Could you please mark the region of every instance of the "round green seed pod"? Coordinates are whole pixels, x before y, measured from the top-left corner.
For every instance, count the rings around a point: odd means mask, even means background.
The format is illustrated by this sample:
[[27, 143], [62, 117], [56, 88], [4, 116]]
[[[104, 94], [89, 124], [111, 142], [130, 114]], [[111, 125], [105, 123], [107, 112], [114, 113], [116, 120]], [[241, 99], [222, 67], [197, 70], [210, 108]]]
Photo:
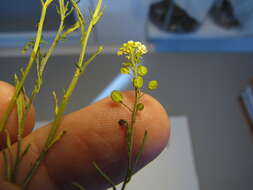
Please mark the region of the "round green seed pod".
[[155, 90], [158, 86], [158, 82], [155, 80], [153, 80], [149, 82], [148, 85], [148, 89], [151, 90]]
[[122, 102], [123, 98], [123, 96], [120, 91], [114, 90], [113, 92], [112, 90], [111, 97], [112, 101], [119, 103]]
[[139, 76], [138, 76], [134, 78], [133, 81], [133, 86], [136, 88], [142, 88], [143, 84], [143, 78]]
[[137, 103], [137, 108], [140, 112], [141, 111], [144, 109], [144, 104], [140, 103], [138, 105]]
[[139, 67], [138, 65], [138, 70], [137, 70], [139, 75], [144, 76], [148, 73], [148, 71], [147, 67], [140, 65]]

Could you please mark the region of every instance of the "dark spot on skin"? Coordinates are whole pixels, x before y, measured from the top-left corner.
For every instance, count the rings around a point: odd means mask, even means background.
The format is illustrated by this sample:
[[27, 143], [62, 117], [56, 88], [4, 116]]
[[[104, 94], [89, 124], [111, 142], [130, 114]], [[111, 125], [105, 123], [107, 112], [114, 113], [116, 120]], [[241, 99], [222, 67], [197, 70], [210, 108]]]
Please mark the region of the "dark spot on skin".
[[125, 120], [122, 119], [118, 121], [118, 124], [122, 127], [123, 127], [127, 128], [128, 126], [128, 122]]

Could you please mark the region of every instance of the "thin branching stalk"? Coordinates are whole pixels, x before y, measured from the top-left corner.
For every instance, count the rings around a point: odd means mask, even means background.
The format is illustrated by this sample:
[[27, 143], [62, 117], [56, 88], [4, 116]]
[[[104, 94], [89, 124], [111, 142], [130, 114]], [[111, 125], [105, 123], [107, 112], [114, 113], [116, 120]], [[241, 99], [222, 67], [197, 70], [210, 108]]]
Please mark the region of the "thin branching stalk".
[[[86, 32], [82, 33], [82, 37], [84, 34], [84, 40], [82, 43], [82, 49], [79, 58], [78, 62], [76, 64], [77, 67], [73, 77], [65, 94], [64, 95], [62, 102], [59, 108], [59, 110], [54, 121], [53, 122], [52, 126], [53, 126], [50, 131], [46, 144], [45, 148], [47, 149], [47, 147], [54, 138], [55, 137], [59, 127], [60, 126], [61, 118], [68, 103], [69, 99], [71, 96], [82, 73], [84, 73], [85, 70], [90, 61], [84, 62], [85, 57], [87, 48], [88, 41], [91, 31], [95, 24], [94, 20], [98, 16], [100, 9], [101, 11], [101, 6], [102, 0], [99, 0], [92, 19], [89, 24], [88, 28]], [[78, 13], [78, 15], [81, 15], [81, 12], [77, 5], [75, 1], [71, 0], [71, 3], [72, 1], [74, 7]], [[99, 51], [95, 53], [96, 55], [104, 50], [100, 46]], [[81, 23], [83, 23], [83, 17], [80, 18], [80, 16], [78, 17]]]
[[[86, 53], [88, 41], [91, 31], [94, 26], [97, 22], [101, 16], [102, 14], [101, 10], [102, 0], [98, 0], [98, 4], [97, 5], [91, 21], [90, 22], [87, 31], [85, 31], [84, 26], [84, 20], [80, 10], [74, 0], [71, 0], [73, 6], [77, 12], [79, 21], [80, 21], [81, 25], [82, 38], [83, 40], [81, 41], [82, 49], [80, 53], [79, 59], [77, 63], [76, 64], [76, 70], [67, 90], [64, 95], [61, 103], [55, 116], [55, 118], [52, 124], [48, 137], [46, 141], [43, 149], [36, 161], [28, 173], [24, 180], [23, 185], [24, 188], [27, 188], [32, 178], [40, 165], [40, 164], [44, 158], [45, 158], [46, 154], [53, 144], [54, 144], [59, 140], [62, 135], [63, 134], [57, 135], [58, 130], [60, 126], [62, 116], [72, 94], [81, 75], [85, 70], [88, 64], [91, 62], [89, 58], [85, 63], [84, 60]], [[102, 52], [103, 48], [100, 47], [96, 53], [94, 54], [97, 55], [101, 52]], [[90, 57], [93, 61], [94, 57], [94, 56]]]
[[134, 131], [134, 127], [136, 120], [137, 113], [138, 111], [137, 109], [139, 90], [135, 88], [135, 96], [133, 108], [133, 112], [132, 112], [130, 125], [127, 130], [127, 137], [128, 153], [128, 158], [127, 171], [123, 184], [121, 188], [121, 190], [124, 190], [126, 187], [127, 184], [131, 179], [132, 174], [133, 170], [132, 172], [133, 165], [132, 167], [133, 157], [133, 141]]
[[128, 105], [123, 102], [120, 102], [121, 104], [122, 105], [129, 111], [132, 113], [133, 111]]
[[2, 152], [4, 163], [5, 168], [4, 166], [5, 170], [5, 179], [7, 182], [10, 175], [10, 165], [8, 157], [6, 150], [3, 150]]
[[9, 181], [10, 181], [12, 173], [12, 167], [13, 153], [11, 147], [11, 141], [9, 132], [6, 130], [5, 129], [6, 137], [7, 151], [3, 154], [5, 154], [4, 157], [5, 161], [7, 158], [7, 162], [8, 164], [6, 168], [7, 173], [6, 174], [6, 180]]
[[113, 190], [117, 190], [116, 187], [116, 186], [110, 177], [106, 174], [104, 174], [106, 173], [101, 170], [103, 169], [99, 169], [101, 168], [94, 162], [92, 163], [95, 168], [104, 179], [110, 184], [113, 189]]
[[78, 183], [74, 182], [71, 184], [79, 190], [85, 190], [85, 188], [81, 185]]
[[[65, 7], [65, 5], [63, 0], [59, 0], [60, 12], [59, 11], [60, 17], [60, 24], [56, 34], [55, 38], [52, 43], [47, 52], [37, 64], [37, 77], [34, 88], [33, 87], [32, 94], [27, 105], [26, 106], [25, 112], [22, 116], [21, 122], [19, 124], [19, 128], [17, 146], [17, 152], [13, 170], [12, 174], [13, 174], [12, 178], [12, 182], [15, 182], [15, 179], [18, 171], [18, 167], [22, 159], [21, 159], [24, 155], [22, 157], [22, 144], [24, 128], [25, 122], [27, 118], [28, 114], [35, 99], [35, 98], [40, 91], [43, 81], [43, 74], [48, 61], [51, 56], [56, 48], [61, 38], [62, 33], [64, 29], [64, 24], [66, 16], [68, 10], [66, 5]], [[38, 52], [37, 56], [39, 56], [40, 52]]]
[[16, 86], [16, 90], [13, 97], [12, 98], [7, 109], [3, 115], [2, 119], [0, 121], [0, 132], [3, 132], [5, 128], [5, 126], [8, 120], [10, 114], [14, 107], [16, 103], [16, 101], [23, 87], [29, 73], [36, 58], [36, 57], [39, 47], [41, 41], [43, 28], [46, 15], [48, 6], [54, 1], [52, 0], [45, 0], [47, 1], [43, 3], [40, 20], [38, 24], [38, 28], [34, 46], [27, 66], [25, 70], [24, 71], [22, 78], [20, 81], [20, 83]]
[[[142, 91], [143, 83], [143, 76], [147, 74], [148, 70], [145, 66], [141, 65], [141, 60], [143, 55], [147, 53], [146, 46], [139, 42], [129, 41], [123, 44], [119, 49], [117, 53], [119, 55], [124, 55], [128, 62], [123, 62], [122, 67], [120, 70], [122, 74], [130, 75], [132, 79], [132, 84], [134, 88], [134, 100], [133, 107], [131, 108], [123, 102], [123, 96], [120, 91], [116, 90], [112, 91], [111, 96], [113, 101], [122, 105], [131, 112], [131, 117], [129, 122], [123, 120], [123, 122], [119, 122], [120, 126], [126, 126], [126, 133], [127, 155], [128, 158], [127, 163], [127, 168], [125, 177], [122, 185], [120, 189], [125, 190], [127, 185], [130, 181], [138, 163], [141, 158], [147, 139], [148, 132], [146, 130], [141, 142], [140, 149], [136, 152], [136, 156], [133, 155], [134, 143], [134, 138], [136, 119], [139, 111], [141, 111], [144, 109], [144, 105], [140, 101], [144, 94]], [[153, 80], [148, 83], [148, 89], [152, 90], [156, 89], [158, 84], [157, 81]]]

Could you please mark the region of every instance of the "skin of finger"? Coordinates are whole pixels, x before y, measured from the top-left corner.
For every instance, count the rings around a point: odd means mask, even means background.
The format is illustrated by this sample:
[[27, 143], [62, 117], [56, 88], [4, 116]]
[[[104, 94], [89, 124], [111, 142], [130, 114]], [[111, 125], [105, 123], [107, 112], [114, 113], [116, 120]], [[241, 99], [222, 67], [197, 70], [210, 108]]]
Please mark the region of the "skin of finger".
[[5, 181], [0, 181], [0, 189], [3, 190], [21, 190], [21, 188], [16, 185], [9, 183]]
[[[92, 105], [68, 115], [63, 118], [60, 130], [67, 130], [66, 135], [61, 139], [59, 143], [55, 144], [48, 153], [39, 170], [36, 174], [30, 185], [30, 189], [40, 190], [47, 188], [48, 190], [61, 189], [72, 189], [71, 183], [76, 182], [80, 183], [87, 189], [95, 190], [107, 187], [107, 182], [98, 174], [91, 162], [96, 162], [101, 168], [106, 173], [112, 178], [115, 183], [118, 183], [124, 179], [127, 163], [127, 151], [125, 137], [126, 128], [119, 126], [118, 121], [121, 119], [130, 120], [130, 112], [120, 105], [111, 101], [109, 97]], [[146, 108], [138, 114], [134, 134], [135, 143], [134, 148], [135, 155], [140, 146], [144, 131], [148, 130], [148, 138], [142, 158], [137, 168], [141, 168], [158, 156], [165, 146], [167, 145], [170, 133], [170, 123], [166, 112], [159, 102], [150, 96], [146, 95], [141, 99]], [[39, 152], [42, 148], [50, 128], [50, 124], [36, 131], [25, 139], [25, 143], [31, 142], [33, 145], [31, 150], [24, 159], [20, 169], [19, 182], [36, 158]], [[126, 92], [124, 95], [124, 102], [130, 106], [133, 102], [133, 92]]]
[[[8, 83], [1, 81], [0, 82], [0, 119], [2, 118], [4, 113], [7, 109], [10, 102], [15, 92], [15, 87], [14, 87]], [[17, 140], [17, 134], [18, 128], [17, 115], [16, 106], [13, 111], [11, 113], [7, 122], [6, 127], [10, 135], [12, 143], [16, 142]], [[25, 123], [25, 127], [24, 136], [27, 136], [32, 130], [34, 126], [35, 120], [35, 110], [33, 106], [32, 105], [31, 109], [28, 114], [27, 119]], [[1, 135], [0, 133], [0, 149], [2, 149], [6, 147], [6, 136], [3, 132]]]

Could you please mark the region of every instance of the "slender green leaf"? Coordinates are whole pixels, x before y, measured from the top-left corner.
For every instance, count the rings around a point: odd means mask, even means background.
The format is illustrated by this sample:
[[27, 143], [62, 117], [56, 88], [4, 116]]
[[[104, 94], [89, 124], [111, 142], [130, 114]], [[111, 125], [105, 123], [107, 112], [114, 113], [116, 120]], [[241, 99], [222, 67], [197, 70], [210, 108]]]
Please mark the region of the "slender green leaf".
[[66, 131], [63, 131], [61, 132], [57, 135], [55, 137], [48, 146], [48, 148], [49, 148], [59, 141], [66, 133]]
[[144, 148], [147, 141], [147, 139], [148, 133], [146, 129], [143, 137], [141, 146], [137, 154], [135, 162], [134, 167], [136, 167], [141, 157], [143, 152], [144, 152]]
[[32, 144], [28, 144], [25, 149], [23, 153], [22, 153], [20, 157], [20, 161], [21, 161], [30, 149], [31, 145]]
[[52, 93], [54, 98], [55, 106], [55, 115], [59, 114], [58, 113], [59, 108], [58, 103], [58, 99], [55, 91], [52, 92], [54, 93]]
[[93, 165], [102, 177], [112, 186], [113, 190], [116, 190], [116, 187], [114, 183], [110, 177], [101, 170], [103, 169], [99, 169], [101, 168], [94, 162], [92, 162]]
[[17, 139], [21, 138], [22, 135], [24, 130], [24, 126], [20, 126], [22, 125], [22, 122], [24, 110], [23, 111], [25, 104], [25, 102], [23, 94], [21, 93], [18, 97], [16, 101], [17, 108], [18, 124], [18, 136], [19, 138]]
[[6, 130], [5, 129], [6, 137], [6, 142], [8, 150], [12, 151], [11, 150], [11, 140], [9, 132]]
[[8, 182], [9, 178], [10, 174], [9, 176], [10, 170], [9, 163], [7, 154], [9, 154], [5, 151], [7, 150], [4, 150], [2, 151], [3, 155], [4, 163], [5, 173], [5, 177]]
[[73, 182], [72, 185], [78, 189], [81, 190], [85, 190], [85, 188], [83, 186], [76, 182]]

